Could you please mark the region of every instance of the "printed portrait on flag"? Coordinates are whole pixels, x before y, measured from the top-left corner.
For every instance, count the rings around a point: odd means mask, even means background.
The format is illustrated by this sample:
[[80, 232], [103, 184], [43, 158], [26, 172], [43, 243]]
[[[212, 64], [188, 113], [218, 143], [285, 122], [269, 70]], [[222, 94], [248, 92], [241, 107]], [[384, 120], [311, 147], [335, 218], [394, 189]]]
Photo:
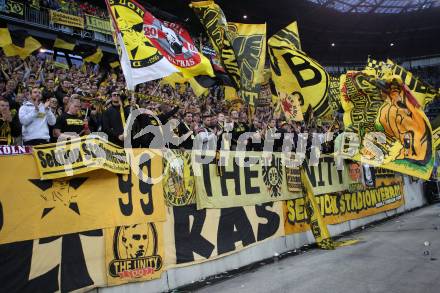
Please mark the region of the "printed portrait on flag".
[[[367, 163], [375, 165], [381, 167], [424, 179], [428, 179], [432, 171], [434, 161], [433, 156], [432, 130], [429, 121], [415, 98], [399, 76], [395, 75], [386, 79], [378, 79], [374, 76], [361, 72], [351, 71], [341, 78], [341, 101], [344, 111], [344, 124], [347, 130], [359, 133], [362, 143], [360, 150], [360, 154], [354, 157], [356, 161], [362, 159]], [[374, 132], [380, 132], [384, 134], [386, 139], [384, 143], [378, 143], [374, 135], [369, 135]]]
[[157, 18], [135, 1], [113, 0], [108, 0], [110, 15], [117, 36], [115, 36], [119, 54], [121, 59], [121, 65], [129, 88], [133, 88], [136, 84], [165, 77], [175, 72], [179, 71], [186, 77], [191, 77], [199, 75], [205, 75], [214, 76], [212, 67], [208, 58], [199, 53], [186, 29], [179, 24], [161, 20]]

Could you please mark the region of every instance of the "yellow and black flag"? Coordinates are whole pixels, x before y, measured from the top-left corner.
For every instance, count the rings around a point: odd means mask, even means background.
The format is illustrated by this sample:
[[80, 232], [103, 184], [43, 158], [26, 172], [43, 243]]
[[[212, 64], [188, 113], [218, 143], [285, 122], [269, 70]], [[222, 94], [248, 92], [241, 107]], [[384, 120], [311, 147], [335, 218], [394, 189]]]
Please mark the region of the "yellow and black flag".
[[112, 62], [109, 64], [111, 68], [115, 68], [120, 67], [120, 62], [119, 61], [116, 61]]
[[165, 77], [175, 72], [181, 72], [186, 78], [201, 75], [215, 76], [209, 59], [198, 51], [188, 31], [178, 22], [164, 21], [152, 14], [160, 15], [159, 10], [149, 6], [147, 8], [132, 0], [122, 1], [110, 1], [106, 0], [114, 30], [115, 43], [117, 47], [123, 72], [129, 89], [133, 89], [136, 84]]
[[[345, 130], [360, 134], [359, 140], [362, 144], [352, 159], [366, 163], [373, 166], [391, 170], [426, 180], [430, 178], [434, 163], [434, 149], [435, 143], [430, 122], [421, 108], [417, 100], [399, 76], [395, 75], [388, 77], [378, 78], [363, 71], [350, 71], [341, 76], [340, 83], [341, 94], [340, 99], [344, 114], [343, 118]], [[382, 133], [384, 141], [378, 140], [378, 133]]]
[[297, 23], [294, 22], [274, 35], [268, 40], [270, 61], [271, 65], [272, 79], [278, 93], [290, 95], [298, 95], [303, 113], [306, 112], [308, 107], [311, 106], [316, 117], [324, 116], [332, 110], [328, 100], [328, 91], [330, 79], [328, 74], [320, 64], [301, 50], [301, 45], [298, 33]]
[[76, 46], [76, 51], [82, 57], [85, 62], [98, 64], [100, 63], [103, 56], [103, 54], [102, 49], [98, 47], [85, 44], [83, 44]]
[[433, 140], [434, 150], [437, 150], [440, 144], [440, 115], [437, 115], [431, 123], [433, 136]]
[[264, 70], [266, 51], [266, 24], [254, 24], [228, 23], [228, 30], [231, 37], [234, 51], [239, 65], [240, 73], [240, 94], [243, 100], [250, 105], [254, 107], [254, 100], [258, 99], [262, 84], [264, 80]]
[[53, 48], [60, 49], [71, 51], [73, 51], [76, 45], [76, 40], [72, 38], [71, 37], [58, 35], [54, 42]]
[[41, 47], [41, 43], [37, 40], [28, 34], [28, 32], [24, 30], [17, 30], [13, 31], [10, 31], [11, 43], [3, 46], [3, 51], [7, 57], [18, 56], [22, 59], [26, 59], [29, 56], [36, 50], [37, 50]]
[[3, 47], [11, 44], [12, 42], [11, 36], [8, 28], [6, 23], [2, 22], [0, 22], [0, 47], [3, 48]]
[[369, 70], [373, 70], [376, 75], [380, 75], [378, 74], [382, 71], [383, 61], [379, 61], [368, 56], [366, 68], [364, 69]]
[[402, 80], [411, 91], [417, 101], [423, 110], [429, 103], [436, 99], [440, 98], [440, 94], [438, 92], [434, 87], [423, 81], [407, 70], [403, 67], [399, 65], [388, 59], [384, 68], [389, 71], [384, 72], [384, 77], [389, 77], [395, 75], [400, 76]]
[[235, 51], [233, 45], [233, 39], [234, 35], [229, 32], [227, 22], [222, 10], [215, 2], [210, 0], [211, 1], [192, 1], [190, 5], [200, 20], [210, 40], [212, 45], [221, 59], [223, 67], [230, 78], [233, 86], [237, 89], [240, 89], [240, 69]]

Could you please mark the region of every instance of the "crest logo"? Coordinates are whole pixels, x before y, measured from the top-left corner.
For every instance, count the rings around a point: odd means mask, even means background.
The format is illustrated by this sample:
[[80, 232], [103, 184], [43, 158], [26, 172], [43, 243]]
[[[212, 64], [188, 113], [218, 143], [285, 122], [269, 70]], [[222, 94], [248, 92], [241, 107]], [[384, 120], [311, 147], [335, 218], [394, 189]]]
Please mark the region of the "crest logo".
[[276, 158], [272, 155], [273, 156], [265, 159], [270, 160], [270, 164], [265, 163], [262, 167], [263, 180], [272, 198], [273, 197], [277, 197], [281, 196], [281, 190], [282, 178], [283, 170], [281, 162], [281, 158]]

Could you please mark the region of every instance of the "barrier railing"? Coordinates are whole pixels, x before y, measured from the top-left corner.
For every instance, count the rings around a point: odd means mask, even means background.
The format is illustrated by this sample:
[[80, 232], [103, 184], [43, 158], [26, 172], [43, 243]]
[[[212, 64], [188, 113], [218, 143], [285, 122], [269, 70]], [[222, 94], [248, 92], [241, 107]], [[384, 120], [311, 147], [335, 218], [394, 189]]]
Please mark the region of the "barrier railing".
[[[27, 5], [23, 5], [23, 15], [16, 15], [12, 13], [8, 13], [7, 11], [0, 11], [0, 18], [8, 20], [13, 20], [19, 23], [30, 24], [36, 27], [42, 28], [65, 33], [94, 41], [101, 42], [109, 44], [113, 44], [113, 39], [111, 35], [85, 29], [82, 29], [63, 25], [51, 22], [49, 9], [44, 8], [40, 8], [39, 10], [32, 8]], [[82, 15], [76, 15], [80, 17], [85, 17]]]

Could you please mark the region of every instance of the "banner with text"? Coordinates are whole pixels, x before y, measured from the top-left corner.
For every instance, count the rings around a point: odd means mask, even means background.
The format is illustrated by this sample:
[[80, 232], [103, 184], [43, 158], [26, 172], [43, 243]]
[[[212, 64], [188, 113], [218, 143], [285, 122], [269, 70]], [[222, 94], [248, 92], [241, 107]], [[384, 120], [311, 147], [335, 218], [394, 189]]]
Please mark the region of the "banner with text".
[[222, 208], [253, 205], [266, 202], [290, 199], [302, 196], [301, 192], [289, 192], [287, 185], [287, 178], [283, 161], [280, 153], [271, 155], [266, 158], [262, 157], [262, 153], [254, 152], [246, 152], [246, 155], [240, 157], [240, 152], [229, 152], [229, 154], [215, 163], [207, 164], [201, 164], [197, 163], [197, 158], [192, 162], [194, 168], [201, 168], [202, 172], [195, 175], [197, 206], [198, 209], [209, 208]]
[[78, 176], [54, 180], [41, 180], [31, 156], [26, 155], [16, 156], [0, 156], [0, 170], [3, 180], [9, 183], [0, 185], [0, 243], [6, 243], [85, 231], [95, 229], [161, 221], [165, 221], [165, 206], [163, 198], [163, 188], [161, 182], [154, 184], [144, 182], [147, 175], [153, 178], [159, 177], [162, 172], [162, 158], [157, 155], [153, 157], [149, 150], [136, 149], [133, 153], [138, 156], [132, 160], [134, 164], [139, 166], [139, 171], [136, 175], [131, 172], [127, 175], [115, 174], [99, 170]]
[[108, 228], [104, 230], [106, 253], [105, 257], [106, 261], [107, 280], [109, 286], [123, 284], [129, 282], [134, 282], [143, 281], [160, 278], [163, 268], [164, 253], [163, 242], [163, 223], [145, 223], [143, 224], [138, 224], [113, 228]]
[[52, 10], [49, 10], [50, 22], [57, 24], [84, 29], [84, 18], [77, 16], [56, 11]]
[[[338, 224], [350, 220], [358, 219], [376, 214], [382, 212], [398, 208], [404, 204], [403, 184], [403, 180], [401, 176], [397, 176], [393, 178], [376, 178], [376, 187], [370, 188], [365, 188], [356, 192], [351, 192], [347, 191], [336, 193], [329, 193], [316, 196], [317, 201], [322, 215], [326, 224]], [[286, 234], [298, 233], [310, 230], [309, 220], [306, 211], [305, 198], [303, 197], [285, 202], [284, 210], [286, 219], [285, 224], [285, 230]]]
[[208, 209], [198, 210], [195, 205], [168, 208], [168, 212], [165, 232], [166, 268], [189, 265], [210, 260], [236, 252], [244, 248], [267, 239], [283, 236], [284, 230], [283, 221], [282, 202], [273, 202], [260, 205], [219, 209]]
[[86, 14], [85, 16], [86, 24], [86, 29], [89, 30], [99, 32], [105, 34], [112, 34], [111, 23], [109, 19], [105, 19]]
[[33, 153], [41, 179], [50, 179], [63, 178], [99, 169], [104, 169], [114, 173], [125, 174], [129, 173], [129, 166], [125, 150], [97, 136], [85, 136], [66, 141], [36, 146], [33, 147], [34, 151]]
[[346, 166], [341, 170], [337, 170], [333, 156], [320, 156], [319, 162], [317, 166], [310, 166], [309, 162], [305, 160], [303, 164], [303, 167], [310, 182], [312, 187], [313, 194], [316, 195], [327, 193], [331, 193], [346, 190], [348, 189], [350, 181], [349, 180]]
[[5, 12], [10, 14], [14, 14], [23, 17], [24, 15], [24, 4], [17, 1], [7, 0], [6, 3]]
[[2, 272], [0, 276], [1, 292], [86, 292], [96, 287], [105, 287], [107, 283], [105, 272], [105, 256], [103, 231], [100, 229], [51, 237], [5, 244], [0, 245], [0, 268]]

